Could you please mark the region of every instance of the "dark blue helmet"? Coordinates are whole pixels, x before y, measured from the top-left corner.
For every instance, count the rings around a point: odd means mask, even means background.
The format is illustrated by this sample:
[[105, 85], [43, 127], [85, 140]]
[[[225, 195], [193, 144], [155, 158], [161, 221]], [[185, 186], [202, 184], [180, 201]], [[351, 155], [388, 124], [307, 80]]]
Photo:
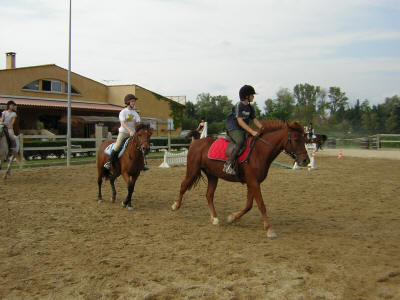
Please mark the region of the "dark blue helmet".
[[245, 100], [248, 96], [256, 94], [256, 93], [253, 87], [249, 85], [245, 85], [239, 90], [239, 94], [240, 100]]

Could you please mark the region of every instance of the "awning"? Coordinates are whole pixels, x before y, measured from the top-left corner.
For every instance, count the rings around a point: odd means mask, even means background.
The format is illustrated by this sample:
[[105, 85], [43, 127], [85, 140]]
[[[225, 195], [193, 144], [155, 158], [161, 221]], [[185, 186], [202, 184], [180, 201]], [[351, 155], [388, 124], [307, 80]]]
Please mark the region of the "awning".
[[[72, 115], [71, 118], [74, 119], [79, 119], [83, 121], [85, 123], [101, 123], [99, 122], [106, 123], [120, 123], [119, 119], [118, 117], [106, 116], [88, 116]], [[155, 118], [147, 117], [141, 117], [141, 122], [147, 124], [157, 124], [155, 123], [167, 124], [168, 122], [169, 121], [160, 120]], [[64, 117], [59, 120], [59, 122], [64, 123], [68, 122], [67, 121], [67, 117]]]
[[[26, 107], [32, 107], [53, 108], [64, 108], [66, 109], [68, 105], [68, 101], [50, 100], [29, 99], [23, 98], [12, 98], [0, 97], [0, 104], [5, 104], [11, 100], [15, 102], [17, 106]], [[120, 111], [124, 108], [116, 105], [95, 103], [83, 102], [71, 101], [71, 102], [71, 109], [93, 110], [100, 111]]]
[[[70, 117], [73, 119], [79, 119], [83, 121], [85, 122], [83, 123], [101, 123], [99, 122], [108, 123], [119, 123], [119, 119], [118, 117], [102, 116], [78, 116], [74, 115]], [[64, 123], [68, 122], [67, 121], [67, 117], [64, 117], [60, 119], [59, 122]]]

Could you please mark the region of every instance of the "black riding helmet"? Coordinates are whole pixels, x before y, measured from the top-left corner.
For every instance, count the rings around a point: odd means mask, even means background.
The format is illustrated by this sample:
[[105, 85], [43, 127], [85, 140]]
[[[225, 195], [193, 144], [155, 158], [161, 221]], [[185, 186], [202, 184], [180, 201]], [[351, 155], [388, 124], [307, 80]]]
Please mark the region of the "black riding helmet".
[[239, 91], [239, 96], [241, 101], [246, 99], [248, 96], [256, 94], [256, 93], [253, 87], [249, 85], [244, 85]]
[[7, 102], [7, 108], [8, 110], [11, 104], [12, 106], [12, 103], [15, 107], [16, 105], [17, 104], [13, 101], [11, 100]]
[[138, 99], [135, 95], [131, 94], [127, 94], [124, 99], [125, 106], [126, 105], [128, 105], [131, 99], [132, 100], [136, 100]]

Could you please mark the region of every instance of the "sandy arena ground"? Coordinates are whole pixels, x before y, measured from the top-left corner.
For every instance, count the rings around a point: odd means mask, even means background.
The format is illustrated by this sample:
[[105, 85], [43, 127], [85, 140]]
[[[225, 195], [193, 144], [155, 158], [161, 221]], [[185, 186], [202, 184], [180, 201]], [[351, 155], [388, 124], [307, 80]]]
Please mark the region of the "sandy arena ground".
[[[242, 208], [245, 203], [246, 189], [243, 185], [220, 181], [214, 198], [221, 223], [218, 227], [211, 224], [205, 197], [206, 185], [201, 181], [198, 187], [186, 194], [181, 210], [174, 212], [169, 209], [176, 199], [185, 168], [162, 169], [157, 167], [162, 161], [150, 160], [151, 169], [139, 178], [134, 195], [134, 211], [125, 210], [119, 205], [127, 193], [122, 178], [117, 181], [117, 202], [97, 203], [96, 169], [94, 164], [70, 167], [55, 167], [15, 170], [7, 184], [0, 182], [0, 299], [400, 299], [400, 161], [391, 159], [361, 158], [352, 157], [345, 152], [342, 161], [327, 153], [317, 155], [317, 171], [291, 170], [273, 165], [262, 189], [270, 221], [278, 235], [277, 239], [271, 240], [266, 237], [257, 205], [235, 225], [228, 225], [225, 221], [228, 215]], [[107, 181], [104, 191], [105, 199], [109, 199], [111, 192]], [[290, 159], [281, 154], [277, 161], [291, 164]]]

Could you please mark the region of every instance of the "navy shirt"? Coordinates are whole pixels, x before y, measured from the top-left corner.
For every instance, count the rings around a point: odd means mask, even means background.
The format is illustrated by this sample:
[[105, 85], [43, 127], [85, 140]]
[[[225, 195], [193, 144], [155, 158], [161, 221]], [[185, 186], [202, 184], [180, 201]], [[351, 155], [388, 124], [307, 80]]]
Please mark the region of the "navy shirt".
[[228, 131], [236, 129], [239, 129], [244, 130], [238, 123], [237, 119], [238, 117], [242, 118], [244, 122], [248, 125], [249, 125], [250, 121], [254, 119], [255, 117], [255, 113], [254, 109], [250, 104], [246, 105], [241, 102], [240, 102], [233, 106], [233, 107], [226, 120], [226, 128]]

